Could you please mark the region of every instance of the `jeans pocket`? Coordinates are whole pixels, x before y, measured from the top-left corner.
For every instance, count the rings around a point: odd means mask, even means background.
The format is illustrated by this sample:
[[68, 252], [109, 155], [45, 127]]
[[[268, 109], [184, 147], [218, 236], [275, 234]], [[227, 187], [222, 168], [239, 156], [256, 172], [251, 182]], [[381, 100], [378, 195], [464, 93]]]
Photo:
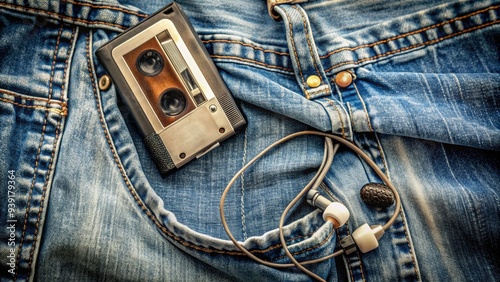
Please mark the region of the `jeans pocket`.
[[0, 193], [0, 221], [3, 225], [0, 229], [0, 252], [2, 259], [2, 274], [14, 279], [25, 279], [33, 269], [40, 244], [43, 225], [50, 192], [51, 182], [55, 167], [62, 127], [67, 111], [66, 103], [58, 100], [39, 98], [15, 93], [8, 90], [0, 89], [0, 151], [4, 154], [0, 163], [0, 184], [1, 188]]

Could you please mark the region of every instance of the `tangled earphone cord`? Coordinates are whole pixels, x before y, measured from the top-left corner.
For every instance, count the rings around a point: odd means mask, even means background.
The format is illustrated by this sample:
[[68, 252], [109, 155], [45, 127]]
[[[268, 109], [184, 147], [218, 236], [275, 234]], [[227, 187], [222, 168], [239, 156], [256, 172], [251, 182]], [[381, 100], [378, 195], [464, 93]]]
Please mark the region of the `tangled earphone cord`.
[[[375, 172], [379, 177], [392, 192], [395, 199], [395, 207], [393, 215], [382, 227], [385, 232], [395, 221], [401, 209], [401, 203], [399, 193], [390, 181], [370, 157], [354, 144], [347, 140], [334, 135], [317, 131], [303, 131], [291, 134], [273, 143], [253, 158], [234, 175], [224, 190], [221, 197], [219, 206], [222, 224], [228, 236], [235, 246], [237, 247], [250, 258], [259, 263], [274, 268], [283, 268], [296, 267], [311, 277], [319, 281], [325, 280], [303, 266], [321, 262], [340, 255], [344, 253], [344, 249], [340, 249], [332, 254], [319, 258], [300, 262], [296, 260], [289, 250], [285, 241], [283, 229], [285, 218], [291, 208], [303, 197], [311, 190], [317, 189], [323, 180], [331, 165], [335, 154], [340, 144], [344, 145], [359, 155]], [[325, 137], [325, 151], [322, 163], [316, 174], [311, 180], [293, 200], [289, 204], [285, 209], [280, 217], [279, 228], [280, 241], [287, 256], [292, 262], [288, 264], [274, 263], [259, 258], [253, 254], [240, 243], [236, 239], [232, 234], [227, 223], [224, 210], [225, 199], [231, 188], [239, 177], [255, 162], [275, 147], [292, 139], [304, 135], [315, 135]], [[333, 140], [339, 143], [333, 146]]]

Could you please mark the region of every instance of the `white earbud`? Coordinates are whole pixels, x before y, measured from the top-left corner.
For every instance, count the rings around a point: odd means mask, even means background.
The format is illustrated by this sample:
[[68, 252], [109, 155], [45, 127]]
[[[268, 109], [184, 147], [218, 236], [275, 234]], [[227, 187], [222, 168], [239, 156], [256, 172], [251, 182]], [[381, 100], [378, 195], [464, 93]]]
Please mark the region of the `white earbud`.
[[384, 233], [382, 226], [378, 225], [371, 227], [366, 223], [359, 227], [352, 233], [352, 237], [358, 248], [361, 252], [365, 253], [375, 249], [379, 246], [378, 241]]
[[323, 196], [316, 190], [310, 190], [307, 195], [308, 203], [322, 210], [323, 210], [323, 219], [326, 221], [331, 221], [335, 229], [341, 227], [346, 223], [349, 218], [350, 214], [349, 210], [341, 203], [337, 202], [333, 202], [329, 200]]
[[[384, 233], [384, 230], [382, 226], [378, 225], [371, 227], [366, 223], [359, 227], [349, 236], [345, 238], [340, 242], [346, 253], [349, 254], [357, 249], [364, 253], [374, 250], [379, 246], [378, 241]], [[307, 198], [308, 203], [323, 210], [323, 220], [332, 222], [334, 228], [338, 228], [344, 225], [347, 221], [349, 219], [350, 213], [343, 203], [336, 202], [332, 202], [323, 196], [316, 190], [309, 190]]]
[[350, 214], [349, 210], [342, 203], [336, 202], [331, 202], [324, 211], [323, 214], [323, 219], [326, 221], [331, 221], [334, 226], [334, 228], [338, 228], [342, 226], [346, 223], [349, 218]]

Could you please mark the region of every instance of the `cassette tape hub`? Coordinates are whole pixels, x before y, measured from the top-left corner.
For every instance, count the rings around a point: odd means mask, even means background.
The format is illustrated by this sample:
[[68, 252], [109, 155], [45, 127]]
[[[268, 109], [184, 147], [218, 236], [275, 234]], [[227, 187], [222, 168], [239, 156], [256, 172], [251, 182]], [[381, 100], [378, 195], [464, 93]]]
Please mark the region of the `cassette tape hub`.
[[134, 117], [144, 137], [145, 143], [160, 173], [164, 175], [182, 166], [193, 159], [204, 154], [232, 135], [246, 123], [205, 48], [185, 15], [176, 3], [172, 3], [136, 26], [126, 31], [97, 50], [96, 54], [113, 80], [122, 98]]

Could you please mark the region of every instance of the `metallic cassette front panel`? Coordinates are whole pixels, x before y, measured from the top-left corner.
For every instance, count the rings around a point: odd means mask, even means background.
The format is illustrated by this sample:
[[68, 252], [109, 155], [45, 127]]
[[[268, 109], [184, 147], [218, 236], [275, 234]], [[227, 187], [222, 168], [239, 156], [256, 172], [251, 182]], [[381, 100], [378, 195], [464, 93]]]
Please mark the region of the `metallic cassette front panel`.
[[216, 97], [188, 49], [186, 45], [172, 21], [166, 19], [162, 19], [135, 36], [113, 49], [112, 54], [113, 58], [129, 85], [132, 91], [136, 95], [139, 105], [148, 117], [155, 132], [159, 133], [165, 129], [165, 127], [154, 109], [154, 105], [145, 97], [147, 97], [133, 73], [125, 58], [129, 52], [153, 38], [156, 40], [156, 36], [167, 30], [169, 34], [185, 61], [188, 67], [202, 92], [208, 100]]
[[[234, 134], [233, 128], [226, 117], [217, 99], [213, 98], [188, 116], [161, 132], [160, 136], [168, 149], [172, 159], [177, 166], [183, 165], [214, 144], [220, 142]], [[215, 112], [211, 111], [213, 107], [217, 108]], [[183, 154], [187, 156], [183, 158], [179, 157]]]

